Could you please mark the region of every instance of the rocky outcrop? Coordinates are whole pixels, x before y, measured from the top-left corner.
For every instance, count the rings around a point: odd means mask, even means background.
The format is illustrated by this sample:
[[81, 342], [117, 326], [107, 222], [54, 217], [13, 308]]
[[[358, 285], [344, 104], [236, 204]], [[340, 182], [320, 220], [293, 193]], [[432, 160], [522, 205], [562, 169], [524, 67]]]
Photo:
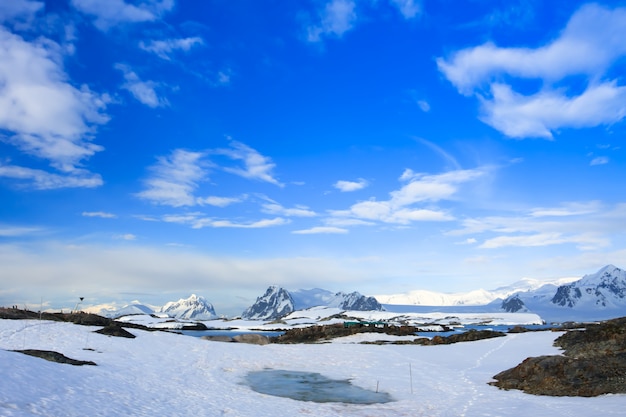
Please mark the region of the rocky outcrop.
[[270, 343], [270, 339], [266, 336], [258, 334], [250, 333], [252, 334], [242, 334], [232, 337], [235, 342], [252, 344], [261, 345], [266, 345]]
[[[382, 305], [373, 297], [364, 296], [358, 292], [353, 292], [348, 294], [341, 292], [335, 293], [336, 307], [337, 307], [343, 310], [354, 311], [379, 311], [383, 310]], [[334, 306], [333, 303], [329, 303], [329, 306]]]
[[111, 336], [129, 338], [135, 338], [136, 336], [122, 328], [118, 323], [113, 322], [101, 329], [95, 331], [95, 333]]
[[53, 351], [41, 350], [29, 349], [24, 350], [14, 350], [16, 352], [22, 353], [27, 355], [44, 359], [53, 362], [72, 365], [76, 366], [89, 365], [98, 365], [92, 361], [87, 361], [77, 360], [67, 357], [60, 353]]
[[523, 301], [518, 297], [520, 296], [516, 294], [507, 298], [507, 299], [503, 301], [501, 305], [501, 309], [506, 312], [512, 313], [519, 312], [526, 312], [527, 309]]
[[294, 303], [292, 298], [288, 291], [283, 288], [275, 286], [270, 286], [266, 291], [264, 295], [257, 298], [256, 302], [242, 313], [242, 318], [252, 320], [273, 320], [281, 318], [294, 311]]
[[564, 348], [564, 355], [543, 356], [526, 359], [516, 367], [497, 374], [491, 384], [504, 389], [519, 389], [531, 394], [558, 396], [581, 396], [588, 397], [611, 393], [626, 393], [626, 317], [597, 324], [586, 325], [584, 329], [570, 330], [555, 341], [555, 345]]

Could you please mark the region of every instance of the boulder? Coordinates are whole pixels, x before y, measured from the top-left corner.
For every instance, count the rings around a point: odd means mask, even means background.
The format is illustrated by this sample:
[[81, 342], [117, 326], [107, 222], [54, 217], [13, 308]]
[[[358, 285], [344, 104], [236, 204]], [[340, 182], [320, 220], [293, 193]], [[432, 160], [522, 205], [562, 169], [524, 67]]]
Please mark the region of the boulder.
[[266, 336], [258, 334], [243, 334], [232, 337], [232, 339], [236, 342], [261, 345], [266, 345], [270, 343], [270, 339]]

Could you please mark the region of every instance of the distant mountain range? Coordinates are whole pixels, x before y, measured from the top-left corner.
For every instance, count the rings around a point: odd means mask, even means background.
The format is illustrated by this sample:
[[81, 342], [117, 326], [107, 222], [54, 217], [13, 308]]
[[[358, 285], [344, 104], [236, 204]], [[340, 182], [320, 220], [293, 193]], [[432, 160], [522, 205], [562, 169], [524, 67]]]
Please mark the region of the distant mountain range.
[[[586, 275], [578, 280], [570, 278], [545, 282], [528, 279], [491, 291], [479, 290], [466, 293], [448, 294], [425, 291], [414, 291], [404, 294], [370, 297], [357, 293], [333, 292], [317, 288], [313, 289], [289, 291], [281, 287], [271, 286], [248, 308], [242, 313], [242, 318], [252, 320], [274, 320], [285, 316], [292, 312], [320, 306], [336, 308], [347, 311], [361, 311], [386, 310], [396, 312], [522, 312], [535, 313], [548, 322], [605, 320], [626, 315], [626, 272], [612, 265], [607, 265], [594, 274]], [[89, 308], [90, 312], [113, 318], [136, 314], [154, 314], [184, 320], [209, 320], [217, 318], [214, 306], [203, 297], [193, 294], [189, 298], [167, 303], [161, 308], [144, 305], [136, 301], [121, 308], [106, 306]]]
[[541, 287], [535, 290], [521, 291], [514, 293], [501, 302], [500, 308], [508, 312], [526, 311], [536, 313], [546, 320], [572, 321], [602, 320], [626, 315], [626, 271], [612, 265], [607, 265], [595, 273], [586, 275], [576, 281], [559, 286], [555, 289], [551, 287]]
[[283, 288], [275, 286], [270, 286], [263, 296], [257, 298], [256, 302], [242, 313], [242, 318], [253, 320], [268, 320], [277, 319], [285, 316], [294, 311], [319, 306], [335, 307], [344, 310], [362, 311], [379, 310], [383, 309], [380, 303], [373, 297], [364, 296], [357, 292], [353, 292], [348, 294], [341, 292], [333, 293], [329, 291], [320, 289], [304, 290], [299, 290], [290, 292]]

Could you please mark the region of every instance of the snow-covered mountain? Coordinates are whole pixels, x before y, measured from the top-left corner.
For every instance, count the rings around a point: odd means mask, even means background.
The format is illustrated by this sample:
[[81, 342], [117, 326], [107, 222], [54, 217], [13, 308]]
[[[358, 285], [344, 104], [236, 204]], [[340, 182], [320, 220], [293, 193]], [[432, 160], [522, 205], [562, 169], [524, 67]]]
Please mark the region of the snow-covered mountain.
[[139, 315], [152, 314], [156, 311], [154, 307], [143, 304], [138, 301], [134, 301], [129, 304], [123, 306], [119, 308], [112, 304], [99, 305], [90, 307], [84, 309], [85, 312], [96, 314], [108, 318], [116, 318], [131, 315]]
[[345, 310], [362, 311], [383, 310], [382, 305], [373, 297], [368, 297], [356, 292], [349, 293], [339, 292], [334, 293], [329, 291], [317, 288], [309, 290], [303, 290], [289, 291], [283, 288], [275, 286], [270, 286], [264, 295], [257, 298], [256, 302], [242, 314], [242, 318], [254, 320], [268, 320], [281, 318], [296, 310], [303, 310], [320, 306], [330, 307]]
[[500, 306], [504, 311], [516, 312], [528, 311], [538, 314], [547, 321], [584, 321], [608, 319], [626, 315], [626, 272], [612, 265], [607, 265], [595, 273], [586, 275], [576, 281], [558, 286], [551, 285], [542, 287], [535, 290], [518, 292], [505, 299]]
[[296, 310], [304, 310], [312, 307], [323, 306], [338, 308], [344, 310], [361, 311], [382, 310], [383, 308], [376, 298], [365, 296], [357, 292], [348, 293], [340, 292], [334, 293], [330, 291], [316, 288], [308, 290], [301, 289], [290, 292]]
[[266, 290], [265, 294], [257, 298], [256, 302], [242, 313], [242, 318], [253, 320], [268, 320], [277, 319], [287, 315], [295, 310], [294, 306], [294, 302], [289, 292], [283, 288], [276, 286], [271, 286]]
[[178, 319], [193, 320], [210, 320], [217, 317], [213, 305], [208, 302], [204, 297], [193, 294], [188, 299], [180, 299], [175, 302], [169, 302], [159, 309], [157, 313], [162, 313], [166, 314], [170, 317]]
[[620, 269], [612, 265], [607, 265], [594, 274], [586, 275], [581, 279], [568, 285], [560, 286], [551, 301], [554, 304], [571, 308], [594, 307], [605, 308], [626, 307], [626, 271]]
[[572, 282], [578, 278], [562, 278], [549, 281], [545, 281], [525, 278], [510, 285], [491, 290], [478, 289], [473, 291], [454, 293], [445, 293], [423, 290], [417, 290], [402, 294], [382, 295], [376, 295], [375, 297], [381, 304], [413, 305], [420, 306], [481, 306], [486, 305], [495, 301], [504, 299], [518, 292], [533, 291], [550, 289]]

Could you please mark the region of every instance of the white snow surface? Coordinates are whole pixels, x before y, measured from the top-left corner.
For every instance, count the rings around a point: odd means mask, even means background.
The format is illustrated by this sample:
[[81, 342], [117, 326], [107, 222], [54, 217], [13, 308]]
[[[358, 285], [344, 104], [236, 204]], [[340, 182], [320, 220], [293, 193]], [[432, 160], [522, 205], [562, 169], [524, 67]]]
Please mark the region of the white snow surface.
[[[264, 345], [212, 342], [189, 336], [129, 329], [136, 339], [117, 338], [93, 333], [97, 328], [64, 323], [32, 320], [0, 320], [0, 416], [217, 416], [264, 417], [309, 415], [314, 416], [430, 416], [524, 416], [541, 417], [570, 416], [621, 416], [626, 405], [626, 395], [608, 395], [592, 398], [532, 396], [518, 391], [504, 391], [487, 384], [496, 373], [514, 366], [527, 357], [559, 353], [552, 343], [559, 333], [547, 332], [511, 334], [501, 338], [437, 346], [355, 344], [359, 337], [352, 337], [326, 344]], [[243, 382], [247, 373], [265, 368], [316, 372], [333, 379], [350, 379], [357, 387], [388, 392], [395, 401], [386, 404], [361, 405], [304, 402], [254, 392]], [[50, 362], [11, 351], [17, 349], [53, 350], [75, 359], [95, 361], [98, 366], [75, 366]]]

